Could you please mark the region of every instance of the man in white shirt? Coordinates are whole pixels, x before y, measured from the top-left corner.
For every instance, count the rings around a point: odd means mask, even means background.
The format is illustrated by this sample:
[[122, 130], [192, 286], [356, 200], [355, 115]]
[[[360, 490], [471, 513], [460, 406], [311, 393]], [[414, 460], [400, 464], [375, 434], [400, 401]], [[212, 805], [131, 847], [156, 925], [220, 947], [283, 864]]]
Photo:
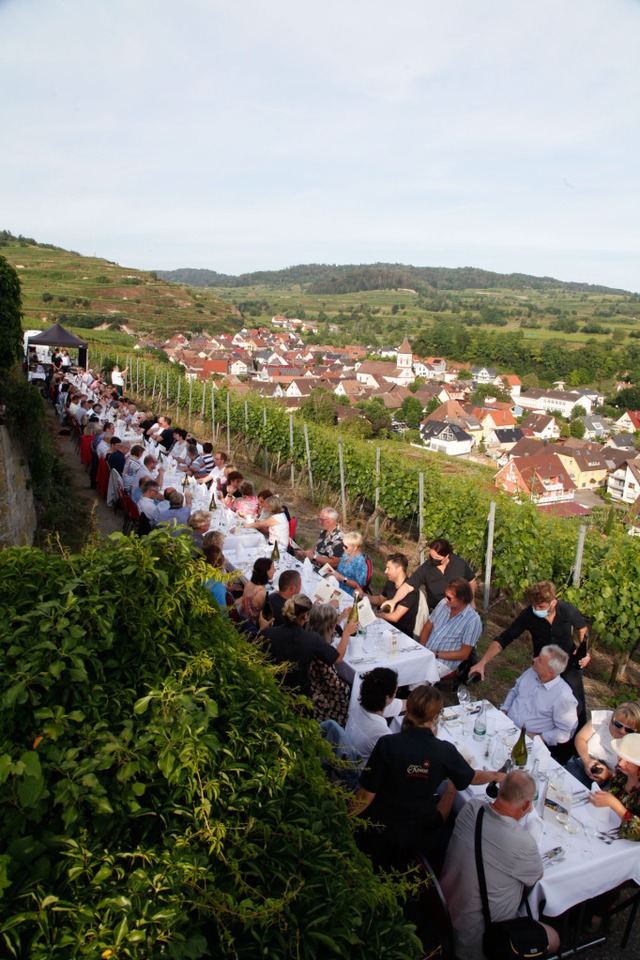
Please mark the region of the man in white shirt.
[[550, 748], [568, 742], [577, 727], [577, 701], [568, 684], [559, 676], [567, 668], [568, 654], [558, 646], [552, 644], [543, 647], [538, 656], [533, 658], [532, 665], [518, 680], [508, 694], [501, 708], [518, 728], [526, 726], [528, 735], [533, 736], [538, 735]]
[[[482, 945], [484, 923], [480, 890], [474, 852], [476, 819], [479, 809], [484, 808], [482, 828], [482, 858], [492, 921], [497, 922], [516, 918], [525, 887], [531, 887], [543, 874], [542, 860], [535, 841], [519, 822], [532, 808], [536, 785], [531, 775], [523, 771], [511, 771], [500, 785], [497, 799], [490, 805], [482, 798], [476, 797], [466, 804], [458, 815], [453, 835], [448, 847], [440, 882], [449, 908], [453, 925], [457, 960], [485, 960]], [[552, 927], [542, 923], [546, 931], [551, 953], [559, 948], [559, 937]]]
[[404, 708], [404, 701], [395, 697], [398, 685], [397, 672], [391, 669], [379, 667], [372, 670], [363, 677], [359, 698], [359, 702], [350, 706], [345, 732], [348, 745], [354, 748], [362, 759], [368, 758], [379, 738], [391, 733], [386, 720], [400, 714]]

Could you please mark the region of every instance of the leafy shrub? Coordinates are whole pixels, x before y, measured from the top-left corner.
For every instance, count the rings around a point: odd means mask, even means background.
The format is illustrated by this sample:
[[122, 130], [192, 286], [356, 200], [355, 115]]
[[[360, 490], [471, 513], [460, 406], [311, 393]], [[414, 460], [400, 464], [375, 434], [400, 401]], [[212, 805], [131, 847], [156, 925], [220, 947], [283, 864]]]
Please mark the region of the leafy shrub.
[[260, 652], [238, 636], [202, 587], [203, 571], [191, 560], [190, 539], [155, 532], [143, 541], [116, 535], [78, 556], [50, 555], [23, 547], [0, 553], [0, 603], [5, 613], [0, 628], [3, 655], [0, 683], [0, 797], [2, 804], [0, 874], [2, 955], [27, 960], [52, 960], [91, 957], [127, 958], [272, 957], [412, 958], [418, 946], [397, 905], [398, 881], [375, 877], [367, 861], [355, 850], [343, 802], [328, 785], [317, 758], [321, 747], [317, 726], [302, 713], [299, 703], [282, 692]]

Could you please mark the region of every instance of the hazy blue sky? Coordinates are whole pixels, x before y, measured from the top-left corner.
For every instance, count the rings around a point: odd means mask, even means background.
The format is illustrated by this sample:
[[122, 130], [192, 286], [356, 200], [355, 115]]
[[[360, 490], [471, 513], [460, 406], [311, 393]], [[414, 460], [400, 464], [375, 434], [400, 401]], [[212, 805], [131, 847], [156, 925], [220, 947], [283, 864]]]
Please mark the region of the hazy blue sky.
[[233, 273], [305, 262], [360, 263], [380, 260], [439, 266], [474, 266], [640, 289], [640, 0], [322, 0], [234, 0], [0, 0], [0, 203], [0, 227], [134, 267], [166, 269], [189, 265]]

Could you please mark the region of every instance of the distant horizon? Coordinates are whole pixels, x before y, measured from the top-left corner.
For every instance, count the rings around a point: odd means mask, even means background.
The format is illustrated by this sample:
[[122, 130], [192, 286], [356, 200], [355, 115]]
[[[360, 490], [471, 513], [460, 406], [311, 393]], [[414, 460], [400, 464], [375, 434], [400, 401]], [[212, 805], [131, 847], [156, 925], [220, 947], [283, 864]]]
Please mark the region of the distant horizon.
[[242, 270], [236, 273], [220, 270], [210, 267], [199, 267], [191, 265], [183, 265], [179, 267], [162, 268], [158, 267], [148, 268], [132, 267], [136, 269], [146, 270], [150, 268], [153, 272], [168, 273], [183, 270], [196, 270], [210, 272], [220, 275], [235, 277], [256, 273], [276, 273], [302, 266], [353, 267], [365, 267], [380, 264], [403, 267], [413, 267], [417, 269], [477, 270], [504, 276], [520, 275], [542, 280], [553, 280], [563, 284], [581, 284], [598, 287], [606, 287], [611, 290], [618, 290], [633, 296], [640, 294], [640, 290], [635, 291], [621, 287], [613, 287], [609, 284], [592, 281], [571, 279], [564, 279], [552, 274], [538, 274], [525, 270], [513, 270], [505, 271], [475, 265], [467, 263], [452, 267], [444, 264], [426, 263], [418, 263], [403, 261], [379, 259], [375, 260], [355, 262], [341, 262], [328, 260], [320, 261], [300, 261], [277, 267], [256, 267]]

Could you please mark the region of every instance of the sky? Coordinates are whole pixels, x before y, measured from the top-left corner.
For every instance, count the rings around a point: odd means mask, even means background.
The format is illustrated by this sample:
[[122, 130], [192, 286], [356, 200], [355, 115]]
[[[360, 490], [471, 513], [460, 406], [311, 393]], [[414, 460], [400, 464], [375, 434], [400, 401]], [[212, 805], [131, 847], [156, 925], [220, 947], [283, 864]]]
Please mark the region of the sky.
[[426, 266], [469, 266], [640, 290], [640, 0], [392, 0], [235, 0], [102, 0], [0, 0], [0, 228], [140, 269], [204, 268], [232, 274], [312, 262], [341, 263], [397, 262]]

